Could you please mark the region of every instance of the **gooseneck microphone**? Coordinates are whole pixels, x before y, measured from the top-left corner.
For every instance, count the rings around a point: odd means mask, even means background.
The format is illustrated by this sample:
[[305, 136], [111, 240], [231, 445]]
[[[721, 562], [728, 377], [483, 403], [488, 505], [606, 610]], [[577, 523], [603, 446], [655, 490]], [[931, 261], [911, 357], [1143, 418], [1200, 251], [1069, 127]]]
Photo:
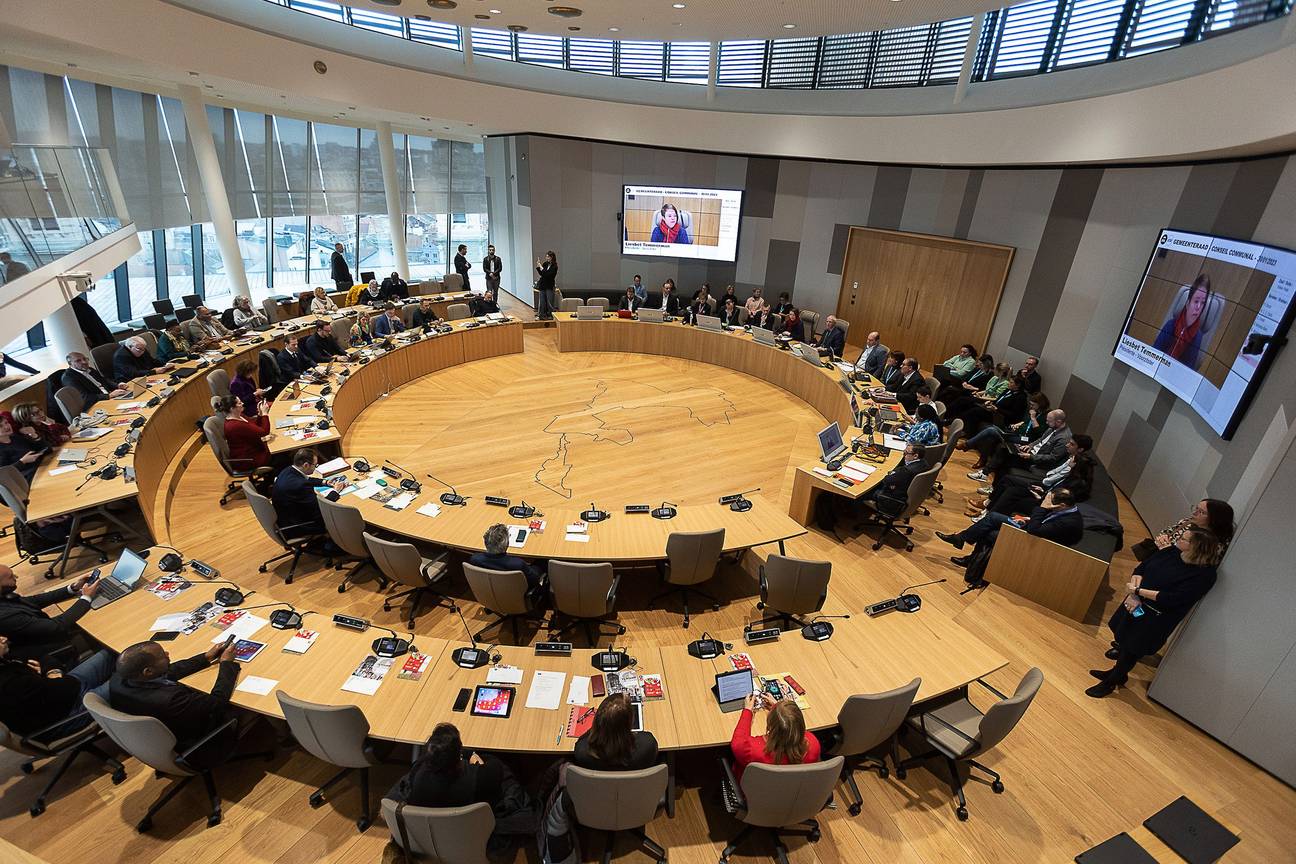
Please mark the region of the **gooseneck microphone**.
[[450, 489], [450, 492], [442, 494], [439, 499], [441, 503], [447, 506], [466, 506], [466, 498], [459, 495], [452, 485], [443, 481], [428, 473], [426, 476], [438, 483]]
[[475, 637], [457, 604], [455, 609], [468, 635], [471, 647], [461, 647], [454, 650], [451, 655], [453, 662], [459, 667], [469, 669], [476, 669], [485, 666], [489, 661], [489, 650], [477, 648]]
[[515, 518], [530, 518], [533, 516], [543, 516], [544, 514], [538, 511], [535, 507], [530, 505], [523, 499], [520, 503], [509, 508], [508, 513]]
[[719, 500], [720, 505], [728, 505], [733, 512], [746, 512], [752, 509], [754, 503], [744, 496], [752, 493], [761, 491], [760, 487], [757, 488], [734, 494], [722, 496]]
[[399, 485], [402, 490], [415, 492], [416, 493], [421, 492], [421, 484], [415, 479], [415, 475], [388, 459], [384, 459], [384, 464], [389, 465], [399, 473], [407, 475], [407, 478], [399, 480]]

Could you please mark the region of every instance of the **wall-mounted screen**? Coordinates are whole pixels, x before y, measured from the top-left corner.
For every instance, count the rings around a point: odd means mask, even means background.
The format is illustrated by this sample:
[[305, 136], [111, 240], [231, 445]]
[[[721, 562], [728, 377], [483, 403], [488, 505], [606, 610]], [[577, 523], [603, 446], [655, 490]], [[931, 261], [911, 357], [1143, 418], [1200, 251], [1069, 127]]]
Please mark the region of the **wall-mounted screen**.
[[1165, 228], [1161, 232], [1113, 353], [1115, 358], [1148, 375], [1188, 403], [1221, 437], [1230, 439], [1269, 366], [1279, 341], [1265, 337], [1285, 336], [1291, 324], [1296, 276], [1296, 252], [1266, 245]]
[[743, 194], [741, 190], [702, 189], [685, 187], [625, 185], [623, 190], [622, 225], [622, 254], [627, 255], [646, 255], [732, 262], [736, 260]]

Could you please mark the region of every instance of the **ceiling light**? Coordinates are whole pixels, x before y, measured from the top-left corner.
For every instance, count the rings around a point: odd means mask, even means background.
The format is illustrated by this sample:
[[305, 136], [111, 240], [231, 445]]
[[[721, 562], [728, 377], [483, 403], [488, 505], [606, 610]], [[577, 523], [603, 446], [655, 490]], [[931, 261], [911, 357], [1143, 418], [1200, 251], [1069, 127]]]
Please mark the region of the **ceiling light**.
[[401, 5], [402, 0], [372, 0], [375, 4], [384, 6], [395, 7]]
[[488, 11], [492, 14], [502, 14], [501, 10], [495, 9], [491, 9]]
[[579, 26], [569, 26], [567, 29], [570, 31], [580, 31], [582, 28]]
[[326, 74], [328, 67], [322, 60], [317, 60], [313, 62], [313, 67], [316, 72], [321, 75]]
[[427, 0], [427, 4], [432, 8], [444, 10], [448, 10], [456, 8], [458, 4], [453, 0]]
[[569, 18], [579, 17], [583, 14], [583, 10], [575, 7], [567, 6], [549, 6], [546, 11], [550, 14], [560, 17]]
[[511, 24], [513, 25], [507, 25], [507, 30], [517, 33], [525, 32], [529, 29], [524, 25]]
[[790, 23], [782, 25], [784, 29], [795, 29], [797, 25]]
[[489, 20], [491, 16], [483, 14], [477, 14], [473, 16], [479, 20]]
[[672, 8], [678, 9], [682, 9], [686, 8], [686, 3], [672, 3]]
[[608, 32], [619, 32], [620, 28], [616, 27], [610, 27]]
[[423, 21], [432, 21], [431, 16], [426, 15], [422, 14], [415, 14], [413, 17], [418, 20]]

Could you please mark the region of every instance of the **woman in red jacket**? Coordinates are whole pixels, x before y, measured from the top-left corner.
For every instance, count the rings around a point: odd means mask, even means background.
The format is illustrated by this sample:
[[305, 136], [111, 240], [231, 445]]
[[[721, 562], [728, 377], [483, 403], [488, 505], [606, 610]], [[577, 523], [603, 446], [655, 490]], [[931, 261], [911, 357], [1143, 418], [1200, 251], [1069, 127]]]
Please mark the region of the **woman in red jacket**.
[[263, 399], [258, 403], [256, 417], [246, 417], [241, 400], [234, 395], [227, 395], [214, 400], [215, 411], [225, 417], [224, 432], [229, 449], [231, 468], [241, 471], [264, 467], [270, 464], [271, 455], [263, 438], [270, 434], [270, 419], [268, 415], [269, 406]]
[[747, 699], [731, 740], [731, 748], [735, 761], [735, 777], [740, 783], [745, 766], [752, 763], [775, 764], [792, 764], [813, 763], [820, 760], [820, 743], [815, 736], [806, 731], [804, 717], [799, 707], [791, 700], [780, 700], [768, 713], [765, 736], [752, 736], [751, 730], [755, 709], [770, 707], [770, 700], [763, 694], [751, 694]]

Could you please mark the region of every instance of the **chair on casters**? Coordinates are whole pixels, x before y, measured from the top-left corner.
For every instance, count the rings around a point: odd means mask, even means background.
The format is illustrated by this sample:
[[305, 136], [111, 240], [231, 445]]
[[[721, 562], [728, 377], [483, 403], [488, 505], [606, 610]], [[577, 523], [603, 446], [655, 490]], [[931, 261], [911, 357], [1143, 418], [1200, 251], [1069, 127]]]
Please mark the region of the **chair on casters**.
[[263, 349], [258, 352], [258, 381], [268, 391], [264, 397], [267, 401], [273, 401], [283, 389], [283, 385], [279, 381], [280, 374], [275, 353], [267, 349]]
[[357, 821], [357, 828], [364, 833], [372, 823], [369, 783], [369, 768], [381, 762], [367, 738], [370, 726], [361, 709], [353, 705], [338, 706], [318, 704], [297, 699], [278, 689], [276, 696], [292, 735], [305, 750], [321, 760], [342, 768], [310, 795], [309, 802], [314, 809], [323, 805], [325, 791], [354, 771], [360, 771], [361, 816]]
[[182, 323], [193, 319], [196, 317], [197, 307], [184, 307], [179, 309], [175, 310], [175, 317], [178, 322]]
[[1043, 673], [1037, 668], [1030, 668], [1010, 698], [979, 678], [977, 682], [1000, 699], [982, 714], [965, 694], [932, 709], [907, 719], [908, 726], [923, 736], [932, 749], [901, 762], [897, 767], [897, 773], [936, 755], [944, 757], [951, 775], [950, 785], [959, 803], [955, 814], [961, 822], [969, 819], [958, 764], [964, 762], [991, 777], [991, 788], [994, 793], [1001, 794], [1004, 790], [1000, 775], [972, 758], [994, 748], [1012, 731], [1024, 715], [1043, 682]]
[[904, 779], [905, 773], [898, 755], [898, 733], [906, 718], [921, 683], [921, 678], [915, 678], [906, 685], [883, 693], [855, 695], [846, 700], [838, 714], [841, 736], [828, 754], [843, 757], [842, 775], [855, 799], [847, 807], [851, 816], [861, 813], [863, 800], [854, 776], [857, 767], [876, 768], [883, 779], [889, 774], [884, 756], [880, 758], [867, 754], [885, 742], [889, 742], [892, 759], [898, 777]]
[[690, 623], [689, 596], [694, 593], [709, 601], [713, 611], [719, 611], [721, 603], [714, 597], [695, 586], [714, 577], [723, 547], [725, 532], [723, 528], [711, 531], [699, 532], [674, 532], [669, 535], [666, 547], [667, 560], [660, 567], [664, 581], [673, 587], [650, 600], [650, 606], [655, 607], [659, 601], [673, 595], [680, 595], [684, 610], [683, 627], [688, 628]]
[[645, 826], [654, 819], [667, 789], [668, 769], [664, 763], [649, 768], [633, 771], [593, 771], [569, 764], [566, 776], [566, 790], [572, 805], [574, 821], [578, 824], [604, 833], [605, 841], [602, 863], [610, 864], [616, 835], [623, 832], [633, 833], [639, 839], [641, 847], [661, 864], [668, 862], [666, 850], [647, 836]]
[[[345, 557], [354, 563], [338, 586], [337, 593], [343, 593], [361, 571], [370, 566], [378, 568], [364, 540], [365, 523], [359, 509], [320, 497], [319, 502], [323, 521], [327, 532], [333, 543], [345, 553]], [[380, 590], [387, 590], [390, 580], [380, 571], [378, 575]], [[347, 560], [336, 563], [339, 568], [345, 565]]]
[[[110, 381], [115, 380], [113, 368], [113, 358], [121, 343], [117, 342], [94, 346], [91, 350], [91, 356], [95, 366], [105, 378]], [[123, 385], [127, 382], [121, 382]]]
[[56, 391], [54, 398], [57, 405], [69, 422], [80, 414], [84, 407], [84, 398], [79, 390], [69, 386], [63, 386]]
[[[614, 614], [616, 595], [620, 577], [615, 575], [611, 563], [585, 563], [551, 560], [548, 565], [548, 574], [554, 612], [549, 624], [550, 638], [559, 638], [575, 627], [582, 626], [592, 647], [597, 645], [602, 633], [602, 625], [608, 624], [615, 628], [615, 636], [625, 633], [626, 627], [605, 619]], [[560, 614], [572, 619], [559, 630], [555, 627]]]
[[725, 772], [723, 793], [726, 809], [745, 825], [721, 853], [720, 862], [726, 864], [740, 843], [755, 829], [765, 829], [771, 834], [775, 845], [774, 859], [781, 864], [788, 864], [788, 850], [779, 837], [793, 827], [804, 829], [810, 842], [817, 842], [820, 838], [820, 828], [815, 817], [830, 801], [844, 761], [840, 755], [817, 763], [789, 765], [748, 764], [743, 772], [741, 786], [736, 780], [731, 761], [727, 757], [720, 759]]
[[268, 565], [291, 556], [291, 566], [284, 584], [291, 584], [295, 576], [296, 568], [303, 554], [312, 554], [325, 558], [326, 566], [332, 567], [332, 556], [320, 551], [313, 551], [308, 548], [312, 543], [318, 543], [328, 538], [326, 534], [314, 533], [297, 537], [291, 537], [293, 529], [302, 527], [302, 524], [285, 526], [279, 526], [277, 513], [271, 500], [258, 492], [249, 479], [242, 482], [243, 491], [260, 525], [267, 535], [278, 544], [284, 551], [261, 564], [258, 569], [261, 573], [268, 572]]
[[[10, 509], [15, 529], [14, 536], [17, 551], [35, 565], [40, 563], [40, 557], [53, 553], [59, 553], [44, 574], [44, 578], [51, 579], [62, 576], [74, 549], [82, 548], [91, 550], [99, 556], [99, 563], [107, 563], [109, 559], [106, 551], [97, 544], [105, 541], [118, 542], [123, 539], [120, 533], [109, 530], [90, 538], [83, 537], [81, 531], [83, 520], [88, 516], [99, 517], [115, 524], [131, 535], [135, 533], [103, 507], [71, 513], [66, 535], [50, 536], [40, 533], [53, 531], [54, 526], [39, 528], [28, 521], [26, 509], [29, 498], [29, 484], [13, 465], [0, 467], [0, 500]], [[38, 548], [28, 545], [34, 541]]]
[[[202, 777], [211, 804], [206, 824], [212, 828], [221, 822], [221, 800], [210, 769], [189, 761], [214, 739], [237, 728], [238, 720], [232, 718], [218, 726], [183, 752], [176, 751], [177, 742], [173, 733], [158, 719], [124, 713], [113, 708], [93, 692], [84, 695], [84, 705], [90, 714], [109, 737], [126, 752], [155, 770], [159, 774], [178, 778], [152, 805], [135, 827], [139, 833], [151, 830], [154, 815], [196, 777]], [[273, 752], [235, 756], [224, 761], [241, 761], [253, 758], [273, 758]]]
[[227, 440], [224, 434], [224, 419], [217, 414], [204, 419], [203, 426], [204, 435], [218, 462], [227, 475], [227, 485], [219, 501], [220, 506], [224, 506], [233, 495], [240, 491], [242, 481], [249, 480], [263, 488], [273, 479], [273, 469], [267, 466], [259, 468], [255, 467], [252, 460], [231, 458]]
[[12, 731], [4, 723], [0, 723], [0, 748], [28, 758], [20, 765], [23, 774], [32, 774], [35, 761], [62, 757], [49, 780], [28, 810], [33, 818], [46, 811], [47, 801], [55, 786], [80, 754], [89, 753], [110, 769], [113, 784], [117, 786], [127, 778], [123, 765], [99, 748], [96, 742], [104, 737], [104, 732], [91, 721], [76, 728], [62, 729], [77, 720], [88, 720], [87, 714], [83, 711], [72, 717], [62, 719], [44, 728], [22, 735]]
[[443, 864], [490, 864], [486, 851], [488, 842], [495, 827], [495, 819], [490, 804], [477, 803], [464, 807], [433, 808], [406, 805], [385, 797], [381, 803], [381, 812], [393, 841], [415, 860], [428, 859]]
[[[942, 451], [936, 458], [944, 467], [948, 467], [952, 455], [955, 450], [955, 446], [964, 429], [964, 423], [961, 418], [957, 418], [950, 423], [945, 432], [946, 436]], [[934, 480], [930, 497], [934, 497], [938, 503], [944, 503], [943, 492], [943, 483], [939, 480]]]
[[[913, 529], [909, 522], [911, 517], [920, 511], [931, 490], [934, 481], [942, 466], [940, 462], [925, 471], [914, 476], [907, 490], [907, 496], [902, 504], [897, 499], [883, 498], [883, 502], [896, 501], [896, 505], [892, 508], [875, 500], [862, 499], [862, 503], [873, 511], [869, 518], [856, 526], [856, 531], [868, 525], [879, 525], [883, 528], [872, 547], [874, 551], [879, 550], [888, 534], [893, 533], [904, 541], [906, 551], [912, 551], [914, 547], [912, 540], [906, 535], [911, 535]], [[903, 534], [901, 528], [896, 526], [903, 522]]]
[[773, 616], [764, 616], [759, 626], [764, 627], [776, 621], [782, 629], [806, 626], [807, 622], [796, 616], [818, 612], [825, 604], [832, 566], [830, 561], [810, 561], [772, 553], [759, 568], [760, 600], [757, 604], [757, 610], [772, 610]]
[[502, 628], [507, 621], [511, 623], [514, 643], [520, 642], [519, 619], [543, 620], [543, 615], [538, 614], [539, 603], [536, 597], [530, 590], [525, 574], [519, 570], [503, 571], [483, 568], [464, 562], [463, 571], [475, 600], [490, 614], [497, 617], [474, 635], [473, 639], [481, 639], [486, 632], [498, 626]]
[[363, 539], [379, 570], [389, 579], [399, 585], [410, 586], [408, 590], [384, 597], [383, 611], [390, 611], [392, 601], [405, 597], [410, 597], [410, 610], [407, 622], [411, 629], [424, 596], [429, 594], [438, 599], [434, 607], [444, 605], [452, 612], [457, 610], [457, 606], [450, 597], [434, 590], [431, 585], [442, 580], [447, 574], [444, 557], [425, 559], [413, 544], [383, 540], [368, 532], [363, 532]]

